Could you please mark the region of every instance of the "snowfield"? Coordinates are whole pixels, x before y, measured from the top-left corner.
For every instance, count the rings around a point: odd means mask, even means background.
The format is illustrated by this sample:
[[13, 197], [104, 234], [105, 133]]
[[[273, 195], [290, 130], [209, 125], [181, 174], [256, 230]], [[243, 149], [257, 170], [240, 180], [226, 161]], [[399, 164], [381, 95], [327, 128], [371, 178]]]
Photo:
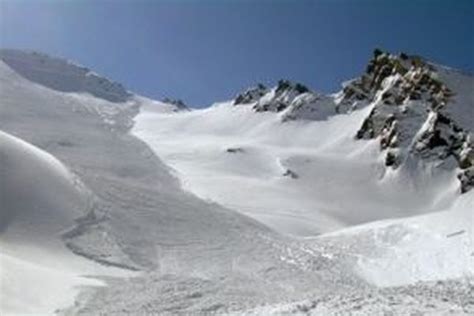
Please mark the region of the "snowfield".
[[[389, 168], [380, 141], [392, 126], [386, 126], [378, 137], [356, 139], [356, 133], [365, 126], [377, 130], [380, 118], [391, 108], [382, 103], [384, 93], [396, 89], [398, 74], [383, 81], [373, 101], [347, 106], [348, 91], [326, 96], [310, 92], [306, 87], [281, 80], [276, 88], [259, 87], [234, 100], [215, 104], [207, 109], [189, 110], [181, 101], [157, 101], [136, 95], [82, 66], [43, 54], [4, 49], [0, 53], [0, 309], [1, 315], [150, 315], [300, 315], [474, 315], [474, 189], [461, 194], [459, 173], [464, 171], [464, 188], [469, 188], [469, 134], [472, 129], [472, 93], [464, 76], [445, 68], [440, 74], [457, 90], [452, 117], [462, 128], [446, 123], [439, 135], [431, 131], [439, 128], [427, 112], [403, 121], [403, 111], [398, 118], [402, 127], [413, 126], [413, 130], [402, 129], [399, 136], [409, 135], [414, 143], [427, 144], [429, 155], [433, 137], [456, 131], [454, 146], [457, 158], [418, 159], [403, 141], [399, 149], [405, 156], [398, 168]], [[406, 107], [425, 106], [417, 100]], [[359, 88], [353, 80], [345, 87]], [[437, 153], [446, 147], [435, 146]]]
[[[451, 205], [458, 195], [455, 172], [441, 170], [432, 175], [432, 169], [401, 170], [396, 172], [385, 170], [377, 141], [362, 142], [354, 139], [354, 133], [371, 110], [367, 107], [349, 114], [334, 116], [324, 121], [298, 121], [282, 124], [278, 113], [254, 113], [250, 107], [235, 106], [229, 101], [206, 109], [182, 113], [157, 113], [151, 105], [144, 105], [131, 132], [147, 143], [164, 161], [174, 169], [186, 189], [205, 199], [209, 199], [254, 218], [279, 231], [299, 236], [311, 236], [358, 224], [385, 218], [401, 217], [443, 210]], [[294, 178], [284, 174], [289, 170], [294, 173]]]

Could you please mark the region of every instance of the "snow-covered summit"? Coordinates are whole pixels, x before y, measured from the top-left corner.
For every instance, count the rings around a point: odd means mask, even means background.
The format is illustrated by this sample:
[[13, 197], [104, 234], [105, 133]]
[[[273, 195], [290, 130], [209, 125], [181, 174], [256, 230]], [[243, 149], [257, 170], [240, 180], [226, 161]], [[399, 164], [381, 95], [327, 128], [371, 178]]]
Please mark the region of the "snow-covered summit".
[[251, 105], [255, 112], [272, 112], [281, 113], [282, 121], [301, 119], [312, 120], [319, 120], [326, 119], [329, 115], [336, 114], [335, 110], [336, 106], [332, 97], [327, 96], [312, 91], [303, 84], [286, 80], [279, 80], [276, 86], [270, 89], [259, 83], [257, 87], [251, 88], [240, 94], [233, 101], [233, 105]]
[[344, 86], [339, 106], [343, 111], [362, 106], [372, 106], [371, 111], [362, 123], [355, 136], [359, 139], [379, 139], [381, 150], [386, 153], [385, 164], [391, 168], [406, 167], [413, 161], [433, 162], [437, 166], [452, 168], [458, 165], [462, 193], [468, 190], [474, 185], [474, 157], [472, 137], [474, 122], [474, 92], [469, 87], [474, 87], [474, 77], [430, 63], [418, 56], [410, 56], [403, 53], [395, 55], [376, 50], [364, 74]]
[[474, 184], [474, 154], [472, 133], [474, 126], [474, 78], [453, 69], [431, 63], [419, 56], [402, 53], [395, 55], [375, 49], [363, 75], [342, 84], [342, 90], [335, 94], [326, 95], [311, 91], [304, 85], [280, 79], [276, 87], [269, 89], [262, 85], [252, 88], [237, 96], [233, 101], [233, 105], [250, 105], [255, 112], [274, 112], [279, 114], [282, 122], [293, 120], [325, 120], [334, 115], [349, 113], [357, 109], [368, 107], [372, 109], [361, 123], [359, 128], [353, 132], [356, 139], [378, 139], [385, 156], [385, 163], [388, 168], [408, 167], [408, 161], [416, 162], [433, 162], [449, 169], [456, 167], [460, 168], [459, 176], [462, 192], [469, 190]]
[[258, 100], [270, 91], [269, 90], [265, 85], [264, 85], [260, 83], [255, 87], [252, 87], [241, 93], [234, 99], [233, 104], [236, 105], [245, 104], [249, 104], [260, 101]]
[[114, 82], [93, 72], [89, 69], [64, 59], [49, 56], [45, 54], [32, 51], [27, 51], [12, 49], [0, 49], [0, 59], [19, 74], [29, 80], [52, 89], [63, 92], [73, 92], [88, 93], [96, 97], [113, 102], [126, 102], [132, 95], [120, 83]]
[[280, 112], [286, 109], [299, 96], [306, 94], [313, 94], [307, 87], [300, 83], [294, 83], [288, 80], [279, 80], [277, 85], [271, 89], [266, 88], [263, 84], [258, 84], [257, 87], [251, 88], [238, 95], [234, 101], [234, 105], [245, 104], [253, 104], [253, 109], [258, 112], [263, 112], [267, 111], [276, 112]]

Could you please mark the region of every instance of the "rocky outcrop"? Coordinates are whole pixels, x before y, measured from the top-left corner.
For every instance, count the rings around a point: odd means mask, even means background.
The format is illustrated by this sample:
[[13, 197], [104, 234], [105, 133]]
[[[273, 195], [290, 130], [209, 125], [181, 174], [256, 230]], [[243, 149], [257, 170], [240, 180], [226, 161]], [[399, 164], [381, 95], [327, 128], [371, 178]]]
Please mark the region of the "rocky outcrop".
[[280, 80], [275, 88], [269, 93], [265, 95], [265, 98], [261, 98], [252, 108], [257, 112], [263, 112], [268, 111], [277, 112], [281, 112], [289, 107], [296, 98], [301, 95], [306, 93], [311, 94], [310, 90], [305, 86], [299, 83], [294, 83], [287, 80]]
[[188, 106], [180, 99], [173, 99], [165, 97], [162, 101], [164, 103], [172, 105], [175, 107], [173, 111], [175, 112], [184, 111], [188, 111], [190, 110]]
[[292, 179], [298, 179], [299, 177], [297, 173], [290, 169], [286, 169], [284, 173], [283, 172], [283, 177], [288, 177]]
[[234, 154], [237, 153], [245, 153], [245, 150], [243, 148], [239, 147], [230, 147], [225, 150], [227, 151], [225, 152]]
[[234, 101], [234, 105], [247, 104], [258, 102], [260, 99], [262, 97], [269, 91], [265, 85], [261, 84], [256, 85], [258, 86], [249, 89], [240, 94], [236, 97]]
[[373, 108], [369, 115], [363, 122], [356, 134], [356, 139], [369, 139], [378, 138], [380, 142], [380, 147], [386, 154], [385, 162], [387, 167], [397, 168], [409, 154], [425, 161], [443, 161], [451, 157], [456, 160], [460, 171], [461, 191], [465, 192], [473, 186], [474, 179], [472, 170], [473, 162], [473, 145], [471, 141], [471, 131], [459, 125], [451, 116], [449, 106], [455, 93], [443, 82], [439, 78], [436, 67], [417, 56], [409, 56], [405, 54], [393, 55], [375, 49], [374, 56], [368, 65], [364, 75], [348, 83], [344, 87], [339, 105], [339, 110], [353, 108], [363, 104], [371, 104]]
[[[418, 56], [414, 56], [403, 53], [395, 55], [376, 49], [362, 76], [344, 83], [341, 91], [335, 95], [324, 95], [312, 91], [302, 84], [281, 80], [271, 90], [261, 84], [240, 94], [234, 101], [235, 105], [249, 105], [257, 112], [274, 112], [280, 115], [282, 122], [297, 120], [324, 120], [333, 115], [345, 113], [364, 107], [370, 106], [372, 110], [355, 133], [355, 139], [378, 139], [381, 151], [385, 154], [385, 165], [389, 168], [398, 168], [409, 157], [428, 162], [443, 162], [453, 158], [459, 171], [462, 193], [474, 186], [472, 127], [472, 119], [466, 119], [474, 105], [471, 88], [461, 92], [462, 101], [457, 100], [457, 89], [460, 82], [466, 80], [472, 83], [472, 78], [464, 76], [457, 79], [452, 82], [446, 79], [443, 73], [448, 73], [448, 77], [455, 74], [455, 70], [447, 70], [431, 63]], [[459, 107], [461, 103], [467, 103], [464, 108]]]
[[261, 84], [238, 95], [234, 101], [234, 105], [238, 105], [247, 104], [252, 105], [254, 112], [272, 112], [281, 113], [281, 118], [283, 122], [287, 121], [300, 119], [307, 120], [319, 120], [326, 119], [328, 116], [336, 113], [336, 106], [332, 97], [317, 93], [312, 91], [304, 85], [300, 83], [296, 83], [286, 80], [280, 80], [274, 88], [268, 89]]
[[268, 89], [262, 84], [257, 85], [257, 87], [251, 88], [238, 95], [234, 101], [234, 105], [249, 104], [253, 104], [253, 109], [257, 112], [263, 112], [267, 111], [276, 112], [281, 112], [291, 105], [294, 100], [299, 96], [306, 93], [312, 94], [307, 87], [299, 83], [294, 83], [287, 80], [279, 80], [277, 86], [272, 89]]

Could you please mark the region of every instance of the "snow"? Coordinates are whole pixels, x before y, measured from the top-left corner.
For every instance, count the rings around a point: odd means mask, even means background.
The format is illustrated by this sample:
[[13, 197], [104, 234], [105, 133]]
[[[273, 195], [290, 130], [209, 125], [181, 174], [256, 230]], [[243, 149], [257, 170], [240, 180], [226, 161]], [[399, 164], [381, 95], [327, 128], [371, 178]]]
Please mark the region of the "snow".
[[59, 91], [68, 92], [76, 92], [87, 93], [112, 102], [125, 102], [131, 95], [119, 84], [100, 76], [84, 67], [63, 59], [55, 58], [39, 53], [8, 49], [2, 49], [0, 52], [0, 59], [21, 75], [32, 81]]
[[74, 219], [80, 215], [87, 205], [87, 194], [78, 182], [57, 159], [45, 152], [17, 138], [0, 131], [0, 143], [2, 162], [1, 166], [2, 184], [2, 210], [1, 214], [2, 224], [1, 230], [10, 234], [15, 233], [21, 238], [40, 238], [58, 233], [67, 225], [72, 223]]
[[229, 315], [301, 315], [324, 316], [349, 315], [359, 316], [372, 315], [401, 315], [405, 316], [414, 315], [471, 315], [474, 311], [473, 304], [471, 303], [473, 282], [439, 281], [400, 287], [385, 288], [373, 291], [367, 291], [361, 290], [338, 295], [325, 296], [288, 303], [262, 306], [243, 312], [232, 313]]
[[[137, 104], [135, 99], [122, 103], [115, 103], [81, 93], [57, 91], [25, 79], [4, 63], [0, 63], [0, 124], [3, 130], [20, 138], [52, 155], [41, 154], [67, 167], [67, 177], [60, 177], [50, 163], [45, 163], [45, 180], [39, 181], [25, 180], [32, 193], [45, 192], [43, 204], [58, 203], [58, 208], [41, 210], [48, 213], [58, 211], [57, 217], [64, 219], [53, 225], [48, 217], [30, 217], [36, 213], [32, 210], [23, 214], [28, 227], [29, 218], [45, 223], [44, 230], [32, 230], [36, 238], [25, 236], [25, 243], [16, 242], [13, 226], [24, 232], [21, 222], [9, 221], [8, 231], [1, 233], [2, 248], [2, 277], [15, 277], [13, 282], [3, 282], [2, 294], [23, 291], [27, 297], [38, 297], [37, 301], [23, 301], [14, 306], [1, 306], [2, 313], [36, 310], [40, 313], [52, 313], [56, 308], [65, 314], [133, 314], [182, 312], [193, 313], [241, 308], [279, 300], [296, 294], [295, 287], [304, 291], [313, 287], [321, 277], [294, 264], [297, 260], [311, 262], [314, 256], [305, 252], [258, 222], [215, 204], [206, 202], [181, 189], [178, 182], [169, 172], [169, 168], [160, 161], [146, 145], [127, 132]], [[91, 197], [85, 208], [71, 214], [68, 206], [60, 207], [62, 199], [42, 184], [48, 184], [46, 176], [53, 176], [52, 184], [70, 179], [79, 179]], [[46, 267], [50, 273], [42, 273], [52, 286], [41, 292], [28, 284], [48, 282], [35, 273], [22, 273], [18, 267], [42, 271]], [[107, 286], [91, 288], [84, 275], [91, 275], [106, 282]], [[124, 272], [118, 272], [111, 267], [119, 267], [121, 271], [139, 270], [133, 279], [123, 277]], [[2, 297], [2, 302], [16, 302], [12, 297]], [[74, 190], [64, 182], [65, 191]], [[38, 159], [34, 158], [31, 164], [36, 164]]]
[[30, 313], [39, 314], [52, 314], [56, 308], [69, 306], [79, 291], [78, 285], [103, 285], [99, 281], [82, 277], [85, 274], [104, 273], [101, 268], [71, 253], [60, 240], [60, 234], [66, 229], [70, 227], [86, 208], [88, 201], [87, 193], [82, 185], [56, 158], [32, 145], [0, 130], [0, 172], [1, 178], [0, 195], [1, 199], [0, 218], [1, 229], [0, 250], [0, 309], [3, 315], [14, 315]]
[[[228, 102], [214, 105], [210, 108], [177, 115], [157, 112], [154, 104], [145, 104], [137, 117], [132, 132], [147, 143], [164, 161], [174, 169], [184, 188], [205, 199], [209, 199], [250, 216], [281, 232], [301, 236], [310, 236], [357, 224], [380, 219], [406, 216], [442, 210], [453, 203], [457, 195], [456, 176], [454, 170], [434, 170], [429, 166], [412, 167], [408, 164], [400, 171], [386, 170], [376, 141], [356, 141], [353, 136], [371, 110], [370, 106], [345, 114], [331, 116], [322, 121], [289, 121], [282, 123], [281, 116], [287, 113], [262, 112], [256, 113], [248, 106], [235, 106]], [[297, 175], [297, 180], [283, 175], [289, 169]], [[228, 153], [228, 148], [240, 148], [238, 153]], [[429, 206], [425, 201], [435, 201]]]
[[[70, 62], [35, 54], [14, 52], [12, 58], [1, 53], [0, 72], [0, 310], [2, 314], [127, 315], [156, 314], [312, 314], [316, 315], [449, 313], [472, 314], [473, 246], [473, 191], [460, 195], [454, 167], [429, 163], [410, 158], [397, 170], [385, 168], [378, 140], [355, 140], [354, 135], [374, 106], [370, 105], [340, 115], [331, 111], [340, 95], [320, 96], [308, 108], [296, 105], [309, 94], [300, 94], [293, 105], [280, 112], [255, 112], [251, 104], [235, 105], [230, 100], [202, 110], [178, 111], [175, 105], [117, 91], [119, 98], [110, 98], [100, 85], [89, 91], [69, 74], [91, 77], [98, 76]], [[56, 78], [65, 79], [65, 86], [54, 85]], [[284, 119], [295, 112], [298, 119]]]
[[448, 87], [456, 94], [453, 97], [454, 100], [448, 104], [446, 111], [450, 113], [456, 122], [463, 128], [472, 132], [474, 129], [474, 107], [472, 106], [474, 103], [474, 77], [453, 69], [438, 65], [433, 65], [436, 69], [441, 81], [445, 82]]
[[141, 96], [134, 96], [134, 99], [140, 104], [149, 104], [150, 106], [150, 111], [152, 111], [158, 113], [166, 113], [170, 114], [177, 113], [181, 111], [189, 111], [190, 109], [186, 107], [186, 105], [178, 103], [180, 101], [167, 100], [165, 100], [169, 102], [159, 101], [155, 100]]
[[[383, 253], [378, 255], [361, 257], [358, 266], [363, 277], [378, 286], [391, 286], [411, 284], [421, 281], [430, 281], [450, 279], [465, 278], [474, 276], [474, 261], [472, 256], [474, 247], [474, 191], [460, 197], [450, 209], [436, 213], [389, 223], [372, 231], [376, 240], [376, 248], [383, 248]], [[397, 229], [400, 235], [395, 242], [380, 238], [381, 233]]]
[[[0, 309], [3, 315], [20, 315], [30, 314], [53, 315], [58, 308], [63, 308], [71, 305], [74, 301], [74, 297], [79, 293], [80, 289], [78, 286], [100, 286], [105, 285], [101, 282], [78, 276], [77, 272], [63, 271], [59, 268], [46, 265], [35, 264], [35, 258], [31, 257], [26, 260], [18, 259], [18, 258], [0, 253], [1, 290]], [[56, 255], [55, 259], [65, 263], [64, 258]]]
[[337, 244], [338, 250], [332, 250], [334, 257], [339, 253], [354, 259], [357, 273], [366, 280], [379, 287], [397, 286], [429, 281], [470, 278], [474, 277], [474, 263], [472, 255], [474, 243], [474, 217], [472, 211], [474, 207], [474, 193], [470, 192], [459, 197], [454, 204], [445, 210], [429, 214], [393, 220], [383, 220], [349, 228], [321, 236], [321, 239], [308, 238], [307, 243], [319, 249], [320, 243]]

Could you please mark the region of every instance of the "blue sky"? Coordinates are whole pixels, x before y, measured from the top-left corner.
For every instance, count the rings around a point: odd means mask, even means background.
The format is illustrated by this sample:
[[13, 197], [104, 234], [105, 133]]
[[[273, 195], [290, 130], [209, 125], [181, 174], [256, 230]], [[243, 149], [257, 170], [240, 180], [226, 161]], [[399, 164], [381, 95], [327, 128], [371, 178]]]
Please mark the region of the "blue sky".
[[170, 97], [181, 98], [192, 106], [199, 107], [230, 98], [241, 90], [258, 82], [271, 84], [282, 78], [303, 82], [316, 91], [331, 92], [338, 90], [340, 82], [359, 75], [363, 70], [375, 46], [394, 52], [404, 51], [424, 56], [434, 61], [471, 72], [474, 70], [474, 1], [406, 0], [393, 1], [373, 0], [323, 0], [317, 1], [295, 0], [249, 0], [153, 1], [149, 0], [87, 1], [54, 1], [0, 0], [0, 47], [32, 49], [69, 58], [126, 85], [130, 90], [154, 98]]

